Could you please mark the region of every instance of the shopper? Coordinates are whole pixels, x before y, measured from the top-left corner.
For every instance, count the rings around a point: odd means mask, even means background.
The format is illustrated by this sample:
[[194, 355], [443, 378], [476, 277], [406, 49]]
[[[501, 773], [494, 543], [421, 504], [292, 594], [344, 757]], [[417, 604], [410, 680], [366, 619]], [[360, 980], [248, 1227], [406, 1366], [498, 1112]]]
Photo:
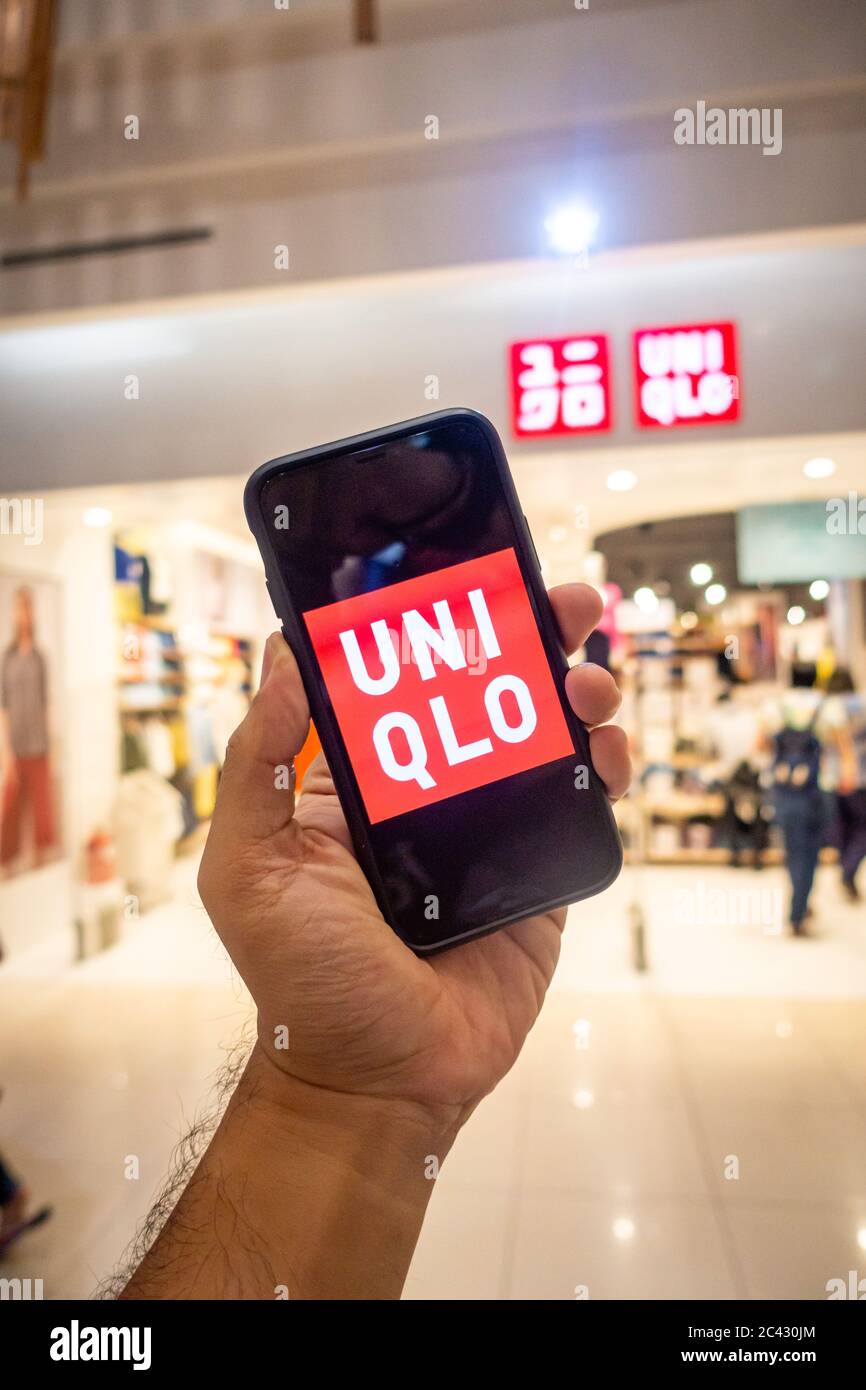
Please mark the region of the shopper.
[[755, 747], [760, 731], [757, 713], [751, 705], [733, 700], [729, 683], [722, 691], [706, 719], [706, 733], [713, 747], [716, 763], [715, 776], [721, 784], [726, 801], [722, 824], [722, 836], [731, 853], [731, 863], [735, 868], [749, 863], [755, 869], [762, 868], [762, 857], [768, 841], [769, 828], [765, 815], [765, 798], [758, 771], [753, 765]]
[[[282, 637], [274, 634], [267, 644], [261, 689], [230, 743], [199, 881], [204, 904], [258, 1006], [258, 1039], [217, 1132], [160, 1234], [122, 1294], [129, 1298], [399, 1298], [437, 1172], [462, 1124], [511, 1067], [538, 1014], [557, 959], [565, 911], [545, 913], [432, 958], [417, 958], [388, 927], [356, 859], [328, 770], [321, 758], [311, 768], [296, 806], [292, 791], [275, 789], [274, 768], [290, 763], [305, 741], [310, 716], [297, 668]], [[612, 717], [620, 698], [610, 675], [591, 665], [571, 669], [565, 678], [570, 704], [589, 726]], [[577, 649], [600, 618], [601, 602], [593, 589], [569, 584], [550, 594], [566, 646]], [[625, 792], [629, 774], [624, 732], [611, 726], [592, 729], [594, 764], [613, 798]]]
[[52, 799], [52, 775], [49, 756], [47, 671], [45, 656], [36, 644], [33, 595], [30, 588], [23, 586], [16, 591], [14, 599], [12, 642], [4, 652], [0, 666], [0, 783], [2, 787], [2, 819], [0, 823], [0, 865], [7, 871], [19, 854], [25, 828], [31, 823], [37, 865], [41, 863], [54, 843], [54, 817]]
[[791, 685], [765, 712], [763, 744], [772, 751], [772, 782], [775, 819], [784, 836], [786, 864], [791, 881], [790, 925], [794, 935], [803, 936], [820, 849], [826, 837], [828, 821], [826, 797], [820, 786], [822, 749], [820, 723], [824, 698], [814, 687], [816, 671], [813, 664], [795, 662], [791, 675]]
[[866, 854], [866, 698], [856, 690], [849, 670], [839, 667], [831, 676], [827, 686], [828, 696], [822, 716], [827, 728], [826, 786], [834, 793], [838, 842], [843, 889], [851, 901], [860, 901], [860, 895], [856, 883], [857, 871]]
[[[51, 1214], [51, 1208], [44, 1206], [34, 1213], [30, 1212], [30, 1195], [24, 1184], [13, 1174], [0, 1154], [0, 1257], [28, 1231], [43, 1223]], [[0, 1090], [0, 1100], [3, 1094]]]

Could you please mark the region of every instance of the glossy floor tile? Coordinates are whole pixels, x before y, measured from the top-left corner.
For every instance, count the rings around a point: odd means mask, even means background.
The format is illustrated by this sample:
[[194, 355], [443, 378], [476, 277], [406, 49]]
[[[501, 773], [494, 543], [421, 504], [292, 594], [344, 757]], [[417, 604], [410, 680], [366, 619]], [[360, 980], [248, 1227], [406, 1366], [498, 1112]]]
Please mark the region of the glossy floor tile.
[[528, 1192], [520, 1203], [510, 1289], [511, 1298], [539, 1300], [732, 1298], [737, 1296], [736, 1285], [727, 1264], [723, 1239], [713, 1209], [706, 1203], [673, 1199], [667, 1200], [565, 1197]]
[[739, 1261], [744, 1270], [750, 1299], [824, 1299], [828, 1297], [851, 1298], [851, 1289], [861, 1283], [859, 1298], [866, 1296], [866, 1197], [847, 1202], [833, 1201], [810, 1204], [771, 1200], [760, 1203], [734, 1199], [726, 1206], [726, 1219], [732, 1232]]
[[[771, 876], [688, 869], [644, 869], [623, 878], [607, 896], [571, 910], [554, 987], [516, 1067], [461, 1133], [436, 1187], [406, 1287], [407, 1299], [822, 1298], [833, 1278], [866, 1279], [866, 909], [839, 903], [835, 880], [823, 870], [816, 899], [819, 938], [797, 943], [752, 927], [683, 920], [683, 900], [705, 905], [710, 887], [737, 895]], [[173, 1150], [198, 1115], [213, 1105], [227, 1048], [250, 1033], [250, 1002], [197, 901], [193, 861], [178, 864], [175, 899], [133, 924], [119, 947], [72, 969], [45, 973], [26, 960], [0, 966], [0, 1149], [26, 1177], [36, 1202], [51, 1202], [55, 1215], [2, 1263], [2, 1275], [44, 1279], [45, 1297], [87, 1297], [115, 1265], [159, 1190]], [[648, 971], [635, 972], [627, 908], [637, 890], [645, 910]]]

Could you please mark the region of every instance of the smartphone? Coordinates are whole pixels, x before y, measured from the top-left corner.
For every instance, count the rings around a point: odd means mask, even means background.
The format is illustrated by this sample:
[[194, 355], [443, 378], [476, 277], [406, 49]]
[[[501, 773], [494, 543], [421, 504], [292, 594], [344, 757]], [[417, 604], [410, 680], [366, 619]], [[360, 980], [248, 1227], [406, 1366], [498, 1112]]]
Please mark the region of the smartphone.
[[603, 786], [591, 765], [587, 732], [568, 705], [563, 686], [567, 662], [499, 436], [485, 416], [455, 408], [273, 460], [254, 472], [245, 489], [245, 512], [264, 559], [268, 589], [301, 673], [314, 720], [363, 870], [390, 925], [409, 947], [419, 954], [457, 945], [523, 918], [600, 892], [615, 879], [623, 862], [620, 840]]

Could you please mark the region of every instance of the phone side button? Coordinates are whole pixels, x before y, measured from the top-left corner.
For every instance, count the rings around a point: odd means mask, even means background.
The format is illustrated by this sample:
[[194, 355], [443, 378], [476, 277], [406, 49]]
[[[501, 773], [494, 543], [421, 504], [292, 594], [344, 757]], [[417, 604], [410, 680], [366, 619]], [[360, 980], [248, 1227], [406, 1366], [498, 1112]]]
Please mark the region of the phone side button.
[[271, 586], [267, 577], [265, 580], [265, 586], [272, 606], [276, 615], [280, 618], [279, 608], [275, 596], [274, 591]]
[[528, 520], [523, 513], [523, 519], [526, 526], [535, 559], [540, 571], [541, 569], [541, 564], [529, 524]]

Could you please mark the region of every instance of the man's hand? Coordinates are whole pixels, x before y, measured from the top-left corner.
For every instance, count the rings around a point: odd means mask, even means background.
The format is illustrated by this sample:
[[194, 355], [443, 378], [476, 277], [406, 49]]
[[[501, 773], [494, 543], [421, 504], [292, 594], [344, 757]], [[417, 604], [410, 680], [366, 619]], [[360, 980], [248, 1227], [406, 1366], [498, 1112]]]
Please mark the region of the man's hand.
[[[296, 806], [292, 791], [275, 789], [275, 770], [298, 754], [309, 728], [308, 706], [294, 658], [280, 633], [267, 643], [262, 685], [248, 715], [231, 740], [199, 880], [202, 901], [257, 1004], [261, 1050], [280, 1071], [323, 1089], [407, 1101], [430, 1108], [459, 1122], [509, 1070], [537, 1016], [558, 957], [564, 910], [536, 916], [427, 960], [416, 957], [388, 927], [352, 851], [347, 826], [323, 758], [310, 771]], [[568, 671], [565, 688], [574, 711], [590, 726], [604, 725], [620, 705], [616, 684], [600, 667], [586, 666]], [[564, 585], [550, 592], [566, 649], [576, 650], [599, 620], [602, 603], [589, 585]], [[626, 789], [629, 773], [625, 736], [620, 728], [594, 726], [590, 741], [594, 765], [614, 798]], [[289, 1031], [288, 1049], [274, 1047], [280, 1029]]]
[[[277, 788], [276, 770], [289, 763], [305, 741], [310, 716], [296, 664], [280, 634], [267, 644], [261, 689], [230, 744], [199, 880], [203, 902], [258, 1007], [258, 1041], [217, 1132], [167, 1223], [121, 1295], [125, 1298], [206, 1298], [378, 1299], [399, 1298], [432, 1190], [431, 1156], [441, 1164], [462, 1122], [512, 1065], [538, 1013], [557, 960], [565, 911], [541, 915], [429, 959], [418, 959], [385, 923], [355, 857], [331, 779], [323, 762], [312, 768], [296, 806], [292, 792]], [[574, 711], [590, 726], [593, 763], [614, 798], [626, 790], [629, 772], [625, 738], [618, 727], [600, 727], [620, 703], [613, 679], [598, 667], [569, 670], [565, 684]], [[571, 584], [550, 593], [566, 648], [576, 649], [599, 620], [602, 605], [594, 589]], [[288, 1030], [288, 1048], [274, 1045]]]

